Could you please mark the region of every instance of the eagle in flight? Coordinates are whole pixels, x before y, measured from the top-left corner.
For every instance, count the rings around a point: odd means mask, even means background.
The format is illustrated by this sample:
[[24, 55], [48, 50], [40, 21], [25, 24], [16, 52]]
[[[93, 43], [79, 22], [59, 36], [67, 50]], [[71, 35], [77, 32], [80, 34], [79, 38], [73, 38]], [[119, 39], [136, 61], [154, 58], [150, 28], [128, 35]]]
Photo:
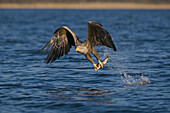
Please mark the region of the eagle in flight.
[[[103, 28], [101, 24], [95, 22], [89, 21], [87, 27], [87, 36], [85, 41], [83, 42], [79, 41], [79, 40], [75, 34], [75, 33], [71, 31], [68, 27], [64, 26], [61, 27], [56, 30], [55, 29], [54, 35], [50, 40], [41, 50], [45, 49], [45, 50], [42, 54], [42, 55], [47, 52], [48, 49], [51, 48], [44, 62], [47, 63], [51, 63], [65, 54], [66, 56], [69, 52], [71, 47], [74, 46], [75, 46], [77, 52], [81, 53], [82, 54], [93, 64], [95, 71], [98, 69], [98, 65], [100, 66], [101, 67], [103, 67], [103, 63], [100, 61], [100, 57], [98, 53], [95, 49], [95, 46], [99, 45], [101, 46], [105, 46], [111, 48], [113, 48], [114, 51], [116, 51], [116, 48], [108, 32]], [[93, 60], [90, 55], [91, 52], [96, 58], [98, 60], [98, 64], [99, 65], [95, 64]]]

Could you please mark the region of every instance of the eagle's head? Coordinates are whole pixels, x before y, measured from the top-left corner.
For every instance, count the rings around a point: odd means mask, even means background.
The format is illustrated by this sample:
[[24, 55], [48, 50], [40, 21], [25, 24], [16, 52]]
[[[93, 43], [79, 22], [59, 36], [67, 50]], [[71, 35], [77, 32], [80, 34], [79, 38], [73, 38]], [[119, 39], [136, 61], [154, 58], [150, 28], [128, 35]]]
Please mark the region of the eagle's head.
[[88, 48], [86, 46], [82, 45], [78, 46], [77, 45], [76, 51], [83, 54], [87, 54], [88, 52]]

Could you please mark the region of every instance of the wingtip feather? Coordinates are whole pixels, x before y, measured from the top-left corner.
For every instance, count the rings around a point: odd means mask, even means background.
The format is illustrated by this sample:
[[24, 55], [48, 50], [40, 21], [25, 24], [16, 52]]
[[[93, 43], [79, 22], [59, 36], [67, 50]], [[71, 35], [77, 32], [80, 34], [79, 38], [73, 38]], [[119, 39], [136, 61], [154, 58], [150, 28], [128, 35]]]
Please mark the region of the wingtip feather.
[[117, 51], [116, 47], [113, 47], [113, 50], [116, 52]]

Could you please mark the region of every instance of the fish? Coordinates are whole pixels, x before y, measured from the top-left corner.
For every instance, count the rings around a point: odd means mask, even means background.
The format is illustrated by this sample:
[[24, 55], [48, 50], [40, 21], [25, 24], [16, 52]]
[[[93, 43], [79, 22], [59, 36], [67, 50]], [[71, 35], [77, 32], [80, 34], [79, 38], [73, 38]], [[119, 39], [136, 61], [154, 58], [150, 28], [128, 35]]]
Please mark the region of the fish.
[[[109, 61], [107, 60], [111, 57], [108, 56], [103, 60], [100, 62], [104, 65]], [[102, 67], [99, 65], [99, 64], [98, 62], [97, 67], [95, 70], [96, 71]]]

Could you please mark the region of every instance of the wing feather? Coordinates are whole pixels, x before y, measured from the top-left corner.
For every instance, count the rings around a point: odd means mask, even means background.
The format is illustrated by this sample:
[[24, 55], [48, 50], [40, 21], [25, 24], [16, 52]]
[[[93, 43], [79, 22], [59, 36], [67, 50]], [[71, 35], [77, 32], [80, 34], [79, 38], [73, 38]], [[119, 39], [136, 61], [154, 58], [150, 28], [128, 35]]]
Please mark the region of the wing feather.
[[98, 23], [90, 21], [88, 22], [87, 33], [87, 37], [86, 39], [89, 43], [90, 41], [91, 46], [98, 46], [96, 45], [106, 46], [110, 48], [113, 48], [114, 51], [116, 51], [116, 48], [113, 42], [109, 33], [103, 28], [102, 29], [102, 25]]
[[59, 28], [54, 32], [54, 36], [51, 39], [41, 50], [45, 49], [45, 50], [42, 54], [46, 53], [50, 47], [50, 50], [44, 62], [47, 63], [51, 62], [51, 63], [57, 59], [58, 59], [65, 54], [66, 55], [67, 55], [71, 48], [73, 46], [78, 47], [76, 46], [80, 44], [80, 42], [77, 37], [68, 27], [64, 26]]

